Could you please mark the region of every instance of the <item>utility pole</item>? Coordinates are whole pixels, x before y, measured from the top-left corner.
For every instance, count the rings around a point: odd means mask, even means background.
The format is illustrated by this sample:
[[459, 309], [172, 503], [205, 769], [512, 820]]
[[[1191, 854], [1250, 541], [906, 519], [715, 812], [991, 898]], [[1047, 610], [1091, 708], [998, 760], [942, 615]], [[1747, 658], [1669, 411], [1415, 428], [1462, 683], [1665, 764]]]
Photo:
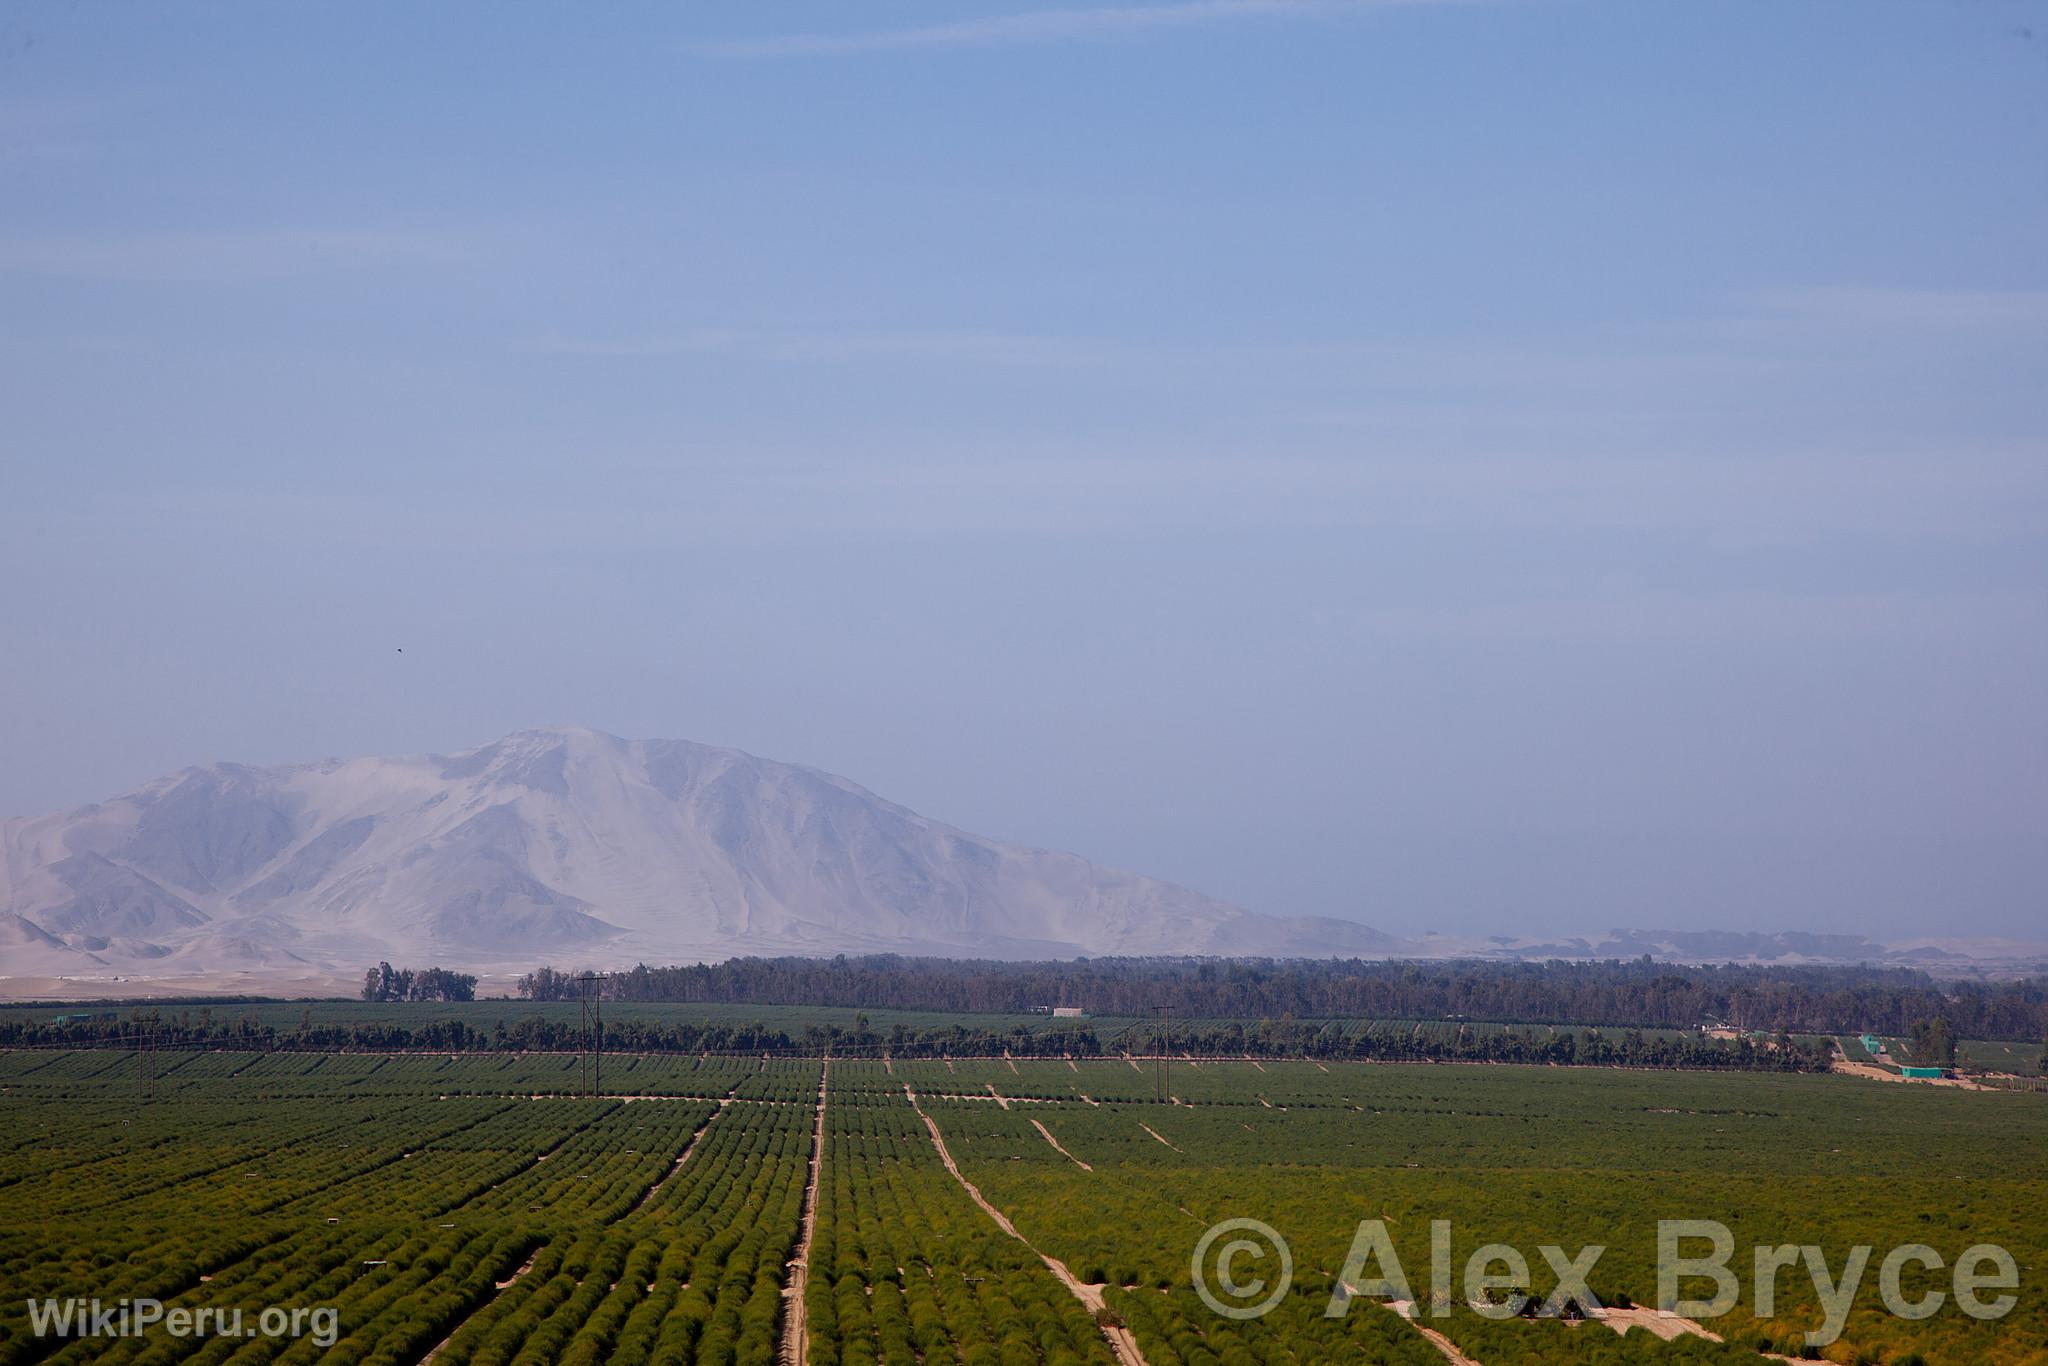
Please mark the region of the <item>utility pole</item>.
[[1168, 1082], [1171, 1029], [1171, 1005], [1155, 1004], [1150, 1008], [1156, 1025], [1155, 1032], [1160, 1037], [1154, 1042], [1158, 1051], [1155, 1061], [1155, 1085], [1157, 1102], [1164, 1104], [1169, 1100]]
[[586, 973], [577, 978], [582, 1009], [581, 1028], [585, 1045], [582, 1072], [583, 1093], [592, 1098], [601, 1094], [601, 1066], [603, 1039], [602, 1000], [602, 986], [606, 973]]
[[153, 1099], [155, 1092], [154, 1059], [156, 1036], [156, 1025], [154, 1019], [146, 1025], [138, 1017], [136, 1037], [138, 1096], [139, 1103]]

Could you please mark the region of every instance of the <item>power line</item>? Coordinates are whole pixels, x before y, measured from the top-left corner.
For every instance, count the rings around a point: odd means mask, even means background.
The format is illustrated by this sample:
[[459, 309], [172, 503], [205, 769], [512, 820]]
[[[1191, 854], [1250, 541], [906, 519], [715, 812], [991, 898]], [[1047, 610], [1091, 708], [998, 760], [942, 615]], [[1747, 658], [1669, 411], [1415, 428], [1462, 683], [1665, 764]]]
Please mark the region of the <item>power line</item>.
[[581, 1027], [586, 1046], [583, 1056], [583, 1094], [593, 1098], [602, 1094], [601, 1073], [603, 1041], [602, 1001], [604, 981], [609, 974], [591, 972], [580, 975], [577, 979], [582, 1010]]
[[1155, 1061], [1156, 1100], [1163, 1105], [1169, 1100], [1168, 1079], [1172, 1006], [1167, 1004], [1155, 1004], [1150, 1007], [1154, 1020], [1164, 1029], [1163, 1038], [1154, 1045], [1159, 1049]]
[[156, 1022], [152, 1019], [149, 1023], [146, 1033], [139, 1028], [136, 1038], [138, 1101], [144, 1103], [154, 1099], [156, 1087], [155, 1051], [157, 1034]]

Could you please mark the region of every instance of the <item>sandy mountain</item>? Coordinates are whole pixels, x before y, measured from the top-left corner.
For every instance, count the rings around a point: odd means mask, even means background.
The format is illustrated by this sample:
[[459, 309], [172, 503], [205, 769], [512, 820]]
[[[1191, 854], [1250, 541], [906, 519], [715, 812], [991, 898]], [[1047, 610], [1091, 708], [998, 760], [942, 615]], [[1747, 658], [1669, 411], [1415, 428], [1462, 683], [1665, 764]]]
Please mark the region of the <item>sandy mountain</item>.
[[225, 764], [189, 769], [102, 804], [0, 826], [0, 976], [301, 972], [312, 966], [356, 969], [377, 959], [478, 968], [526, 966], [545, 960], [618, 964], [723, 958], [737, 954], [887, 951], [1005, 957], [1141, 954], [1373, 955], [1394, 951], [1396, 941], [1353, 922], [1262, 916], [1162, 881], [1100, 867], [1073, 855], [1002, 844], [932, 821], [835, 776], [726, 749], [679, 741], [630, 741], [584, 729], [526, 730], [460, 755], [356, 759], [277, 769]]

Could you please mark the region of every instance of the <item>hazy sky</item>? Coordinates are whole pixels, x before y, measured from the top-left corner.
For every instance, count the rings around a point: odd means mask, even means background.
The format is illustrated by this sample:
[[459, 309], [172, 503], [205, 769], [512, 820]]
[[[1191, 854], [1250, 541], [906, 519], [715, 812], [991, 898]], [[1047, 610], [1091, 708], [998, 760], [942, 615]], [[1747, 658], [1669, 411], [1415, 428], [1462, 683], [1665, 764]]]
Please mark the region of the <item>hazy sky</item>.
[[1407, 933], [1705, 923], [2048, 937], [2048, 14], [2045, 0], [1410, 0], [1166, 0], [1153, 4], [330, 4], [7, 5], [0, 38], [0, 816], [85, 803], [188, 763], [464, 748], [523, 725], [566, 723], [723, 743], [832, 770], [954, 824], [1172, 878], [1263, 910], [1341, 914]]

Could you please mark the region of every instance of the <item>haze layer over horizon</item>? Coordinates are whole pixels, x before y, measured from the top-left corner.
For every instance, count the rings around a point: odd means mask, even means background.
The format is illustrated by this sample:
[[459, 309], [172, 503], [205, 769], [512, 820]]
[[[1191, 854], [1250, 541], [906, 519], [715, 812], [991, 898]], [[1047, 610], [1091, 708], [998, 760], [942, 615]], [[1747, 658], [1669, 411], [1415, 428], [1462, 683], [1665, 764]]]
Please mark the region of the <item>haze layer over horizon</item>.
[[1700, 5], [1232, 0], [1037, 8], [1024, 3], [522, 11], [489, 6], [12, 7], [0, 28], [0, 658], [0, 818], [81, 805], [192, 763], [458, 751], [524, 726], [581, 723], [633, 738], [687, 738], [820, 768], [963, 829], [1141, 871], [1265, 913], [1353, 918], [1399, 935], [1691, 925], [2040, 938], [2048, 883], [2048, 462], [2042, 459], [2048, 344], [2048, 6], [1868, 0]]

